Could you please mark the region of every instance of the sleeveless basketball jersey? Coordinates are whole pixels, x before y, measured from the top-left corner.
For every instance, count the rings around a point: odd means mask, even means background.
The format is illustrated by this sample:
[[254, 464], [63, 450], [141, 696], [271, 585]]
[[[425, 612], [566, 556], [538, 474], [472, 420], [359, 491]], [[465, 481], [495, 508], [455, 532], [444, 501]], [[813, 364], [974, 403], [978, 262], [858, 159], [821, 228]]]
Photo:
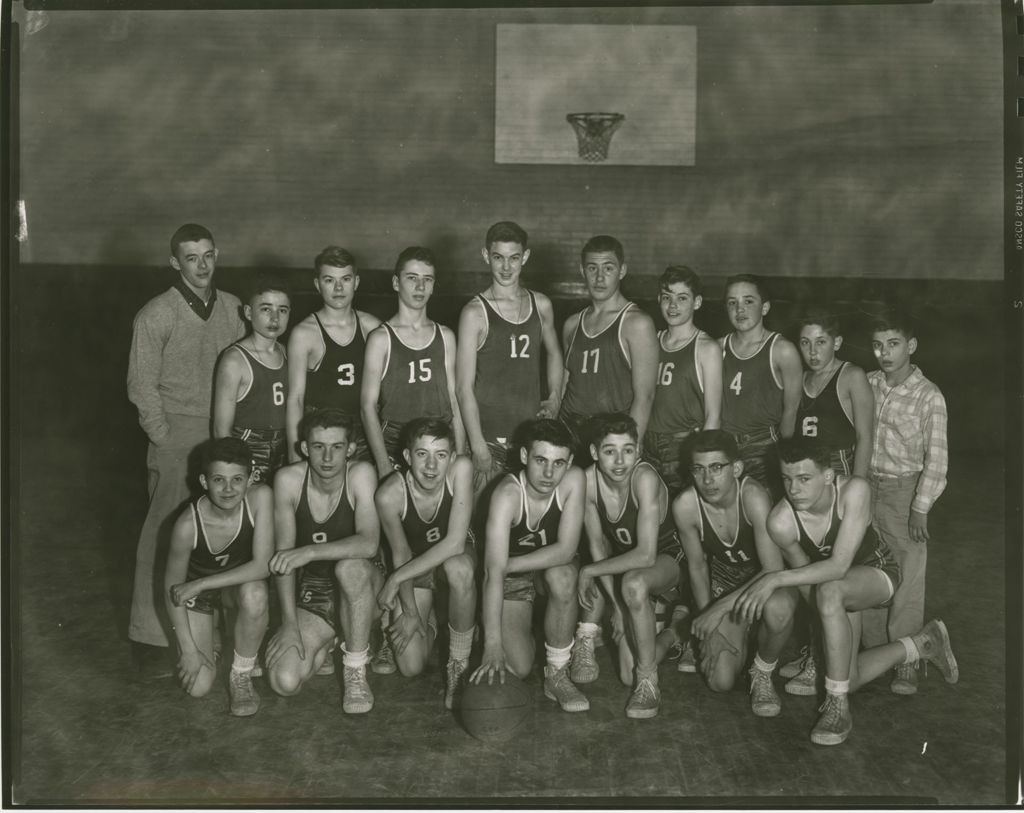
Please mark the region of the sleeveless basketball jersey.
[[476, 298], [481, 302], [487, 323], [487, 333], [483, 344], [477, 352], [476, 378], [474, 390], [480, 414], [481, 431], [488, 442], [500, 437], [510, 441], [515, 428], [522, 422], [534, 418], [541, 402], [540, 366], [543, 341], [541, 321], [533, 293], [528, 291], [530, 313], [522, 323], [509, 322], [480, 294]]
[[[593, 476], [598, 484], [596, 490], [596, 499], [597, 511], [604, 536], [610, 542], [613, 557], [627, 552], [636, 546], [637, 523], [639, 510], [634, 491], [634, 479], [639, 468], [645, 466], [655, 470], [647, 462], [639, 462], [630, 476], [628, 496], [618, 518], [613, 520], [609, 515], [602, 496], [599, 481], [600, 475], [594, 466]], [[665, 516], [661, 520], [658, 531], [657, 548], [658, 554], [679, 546], [676, 530], [671, 511], [666, 508]]]
[[816, 397], [809, 396], [804, 387], [797, 415], [797, 427], [802, 436], [815, 438], [831, 450], [852, 449], [856, 442], [856, 433], [853, 425], [843, 409], [838, 392], [838, 380], [848, 362], [843, 362]]
[[525, 481], [525, 472], [518, 475], [506, 475], [513, 477], [519, 488], [521, 501], [520, 518], [510, 529], [509, 542], [509, 557], [525, 555], [539, 548], [556, 542], [561, 515], [563, 508], [557, 487], [553, 492], [541, 516], [533, 522], [530, 521]]
[[405, 503], [402, 514], [402, 526], [408, 543], [414, 557], [420, 556], [447, 535], [450, 514], [453, 502], [453, 487], [447, 476], [442, 487], [440, 499], [431, 517], [425, 519], [420, 516], [413, 499], [409, 481], [410, 473], [397, 473], [393, 476], [401, 477], [405, 496]]
[[754, 354], [746, 358], [739, 358], [732, 349], [732, 333], [728, 336], [723, 349], [723, 381], [722, 428], [738, 436], [764, 432], [779, 425], [783, 412], [783, 395], [781, 383], [776, 380], [772, 365], [772, 350], [780, 334], [771, 332]]
[[269, 368], [239, 344], [235, 344], [249, 368], [251, 379], [250, 385], [236, 402], [234, 426], [241, 429], [283, 430], [286, 424], [285, 405], [287, 394], [287, 358], [278, 369]]
[[211, 548], [199, 509], [199, 501], [209, 498], [203, 495], [189, 502], [193, 516], [194, 532], [192, 548], [187, 571], [187, 580], [190, 581], [234, 569], [251, 561], [254, 530], [254, 526], [248, 501], [245, 497], [239, 507], [238, 529], [230, 542], [221, 549], [216, 551]]
[[[841, 526], [841, 519], [838, 514], [838, 503], [839, 489], [834, 481], [832, 487], [832, 504], [828, 526], [820, 542], [815, 542], [805, 528], [797, 512], [787, 498], [787, 503], [796, 522], [799, 533], [799, 545], [813, 562], [822, 561], [830, 557]], [[887, 559], [892, 560], [892, 555], [887, 544], [877, 537], [871, 524], [868, 524], [860, 545], [853, 559], [852, 565], [875, 566]]]
[[612, 322], [603, 330], [592, 336], [588, 334], [583, 324], [585, 310], [581, 312], [566, 353], [566, 367], [569, 377], [561, 407], [562, 417], [587, 416], [611, 412], [628, 412], [633, 400], [631, 366], [625, 354], [621, 335], [623, 322], [626, 312], [636, 305], [627, 303]]
[[387, 365], [382, 377], [378, 405], [381, 420], [402, 424], [419, 417], [440, 418], [449, 422], [453, 416], [449, 395], [445, 363], [446, 351], [440, 327], [435, 322], [433, 338], [423, 349], [412, 349], [403, 343], [389, 323], [385, 322], [383, 326], [387, 333], [390, 349]]
[[700, 370], [696, 357], [699, 340], [708, 335], [699, 330], [689, 342], [676, 350], [665, 350], [667, 331], [659, 331], [659, 355], [658, 378], [648, 429], [654, 432], [669, 434], [693, 430], [703, 426], [705, 417], [703, 396], [704, 388]]
[[305, 399], [305, 406], [319, 409], [331, 407], [341, 409], [345, 414], [354, 417], [358, 422], [360, 414], [360, 394], [365, 348], [365, 341], [357, 313], [354, 333], [347, 345], [341, 345], [335, 342], [324, 327], [318, 316], [315, 312], [314, 317], [324, 345], [324, 353], [316, 368], [307, 372]]
[[741, 495], [745, 483], [749, 478], [744, 477], [738, 484], [734, 506], [730, 510], [735, 511], [737, 518], [737, 529], [734, 537], [729, 543], [722, 540], [708, 517], [706, 504], [695, 489], [701, 520], [701, 543], [710, 563], [713, 597], [717, 598], [743, 584], [760, 571], [760, 564], [757, 552], [753, 527], [747, 518], [743, 509]]
[[[355, 533], [355, 513], [347, 486], [349, 462], [346, 472], [344, 484], [336, 506], [331, 514], [322, 521], [318, 522], [313, 517], [308, 497], [310, 474], [308, 463], [303, 480], [300, 500], [295, 512], [296, 548], [335, 541], [351, 536]], [[336, 561], [312, 561], [302, 568], [308, 575], [321, 579], [332, 579]]]

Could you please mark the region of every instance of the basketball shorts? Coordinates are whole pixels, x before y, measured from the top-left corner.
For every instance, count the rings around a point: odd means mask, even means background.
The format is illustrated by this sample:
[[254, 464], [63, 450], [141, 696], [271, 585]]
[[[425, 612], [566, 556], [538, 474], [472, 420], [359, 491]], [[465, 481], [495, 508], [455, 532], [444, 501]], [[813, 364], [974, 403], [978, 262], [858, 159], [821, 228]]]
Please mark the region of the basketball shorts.
[[392, 421], [384, 421], [382, 424], [382, 434], [386, 452], [390, 463], [404, 471], [406, 467], [402, 453], [403, 447], [403, 431], [405, 424]]
[[322, 619], [333, 629], [337, 629], [338, 619], [335, 579], [319, 577], [309, 574], [304, 569], [300, 572], [296, 587], [296, 606]]
[[833, 450], [830, 456], [830, 465], [836, 474], [848, 475], [852, 474], [854, 455], [854, 448], [844, 449]]
[[885, 576], [890, 586], [888, 599], [876, 606], [883, 608], [891, 606], [894, 595], [902, 580], [902, 575], [900, 567], [888, 545], [882, 539], [877, 539], [874, 548], [869, 558], [855, 564], [862, 566], [875, 568]]
[[[544, 576], [545, 570], [519, 573], [504, 576], [503, 595], [505, 601], [522, 601], [533, 602], [538, 594], [547, 595], [547, 588]], [[579, 569], [580, 563], [578, 555], [569, 563]]]
[[754, 477], [768, 490], [773, 502], [779, 500], [784, 496], [776, 446], [777, 435], [774, 428], [770, 427], [764, 431], [736, 436], [739, 455], [744, 465], [743, 474]]
[[232, 430], [232, 436], [243, 440], [249, 448], [252, 458], [254, 477], [252, 481], [272, 484], [273, 474], [286, 463], [287, 453], [287, 441], [285, 431], [281, 429], [248, 429], [235, 426]]
[[[441, 583], [446, 581], [443, 563], [429, 572], [417, 577], [413, 582], [414, 588], [428, 589], [433, 590]], [[468, 555], [472, 561], [473, 570], [476, 571], [477, 561], [474, 536], [471, 529], [465, 544], [462, 553]]]
[[212, 590], [206, 590], [186, 601], [184, 604], [187, 610], [208, 615], [212, 615], [216, 609], [220, 609], [224, 604], [222, 596], [222, 589], [216, 589]]
[[644, 458], [655, 467], [668, 487], [670, 499], [674, 497], [685, 488], [692, 484], [688, 469], [680, 466], [682, 444], [692, 431], [683, 431], [672, 433], [662, 433], [650, 431], [645, 433], [643, 445]]

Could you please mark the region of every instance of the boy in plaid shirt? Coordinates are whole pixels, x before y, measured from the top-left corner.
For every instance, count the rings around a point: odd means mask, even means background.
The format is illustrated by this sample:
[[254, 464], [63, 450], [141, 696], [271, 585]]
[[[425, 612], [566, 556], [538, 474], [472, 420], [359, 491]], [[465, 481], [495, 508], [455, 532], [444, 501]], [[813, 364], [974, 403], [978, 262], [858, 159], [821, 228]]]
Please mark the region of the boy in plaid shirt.
[[[891, 548], [902, 570], [902, 580], [888, 612], [888, 631], [883, 631], [884, 610], [865, 612], [865, 645], [877, 644], [887, 637], [892, 642], [919, 629], [923, 622], [929, 510], [945, 489], [948, 460], [946, 403], [940, 390], [910, 360], [918, 345], [910, 315], [895, 307], [880, 314], [873, 323], [872, 347], [881, 369], [867, 375], [875, 400], [875, 430], [870, 469], [875, 531]], [[917, 692], [916, 664], [899, 665], [890, 687], [893, 693], [907, 695]]]

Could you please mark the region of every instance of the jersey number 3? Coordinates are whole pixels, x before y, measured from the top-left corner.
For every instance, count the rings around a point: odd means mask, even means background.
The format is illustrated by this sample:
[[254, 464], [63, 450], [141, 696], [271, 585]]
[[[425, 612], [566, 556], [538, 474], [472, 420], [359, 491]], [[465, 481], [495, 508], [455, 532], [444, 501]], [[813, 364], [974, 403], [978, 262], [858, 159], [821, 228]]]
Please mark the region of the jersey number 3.
[[338, 386], [352, 386], [355, 382], [355, 369], [353, 363], [343, 363], [338, 366], [337, 371], [338, 375], [337, 382]]

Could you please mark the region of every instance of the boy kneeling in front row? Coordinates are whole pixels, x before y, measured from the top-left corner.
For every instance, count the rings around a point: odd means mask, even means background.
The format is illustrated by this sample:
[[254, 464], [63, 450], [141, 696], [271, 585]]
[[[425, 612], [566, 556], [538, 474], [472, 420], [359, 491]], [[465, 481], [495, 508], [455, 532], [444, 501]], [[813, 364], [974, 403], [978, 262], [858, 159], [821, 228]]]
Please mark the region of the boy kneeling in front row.
[[273, 506], [271, 489], [263, 484], [252, 485], [252, 458], [246, 442], [236, 438], [221, 438], [203, 444], [200, 482], [205, 492], [191, 502], [174, 523], [165, 574], [169, 612], [180, 652], [177, 676], [192, 697], [202, 697], [211, 690], [216, 674], [214, 647], [214, 609], [223, 604], [237, 611], [234, 627], [234, 657], [229, 680], [230, 712], [237, 717], [256, 714], [261, 701], [252, 683], [252, 668], [268, 624], [267, 564], [273, 551]]

